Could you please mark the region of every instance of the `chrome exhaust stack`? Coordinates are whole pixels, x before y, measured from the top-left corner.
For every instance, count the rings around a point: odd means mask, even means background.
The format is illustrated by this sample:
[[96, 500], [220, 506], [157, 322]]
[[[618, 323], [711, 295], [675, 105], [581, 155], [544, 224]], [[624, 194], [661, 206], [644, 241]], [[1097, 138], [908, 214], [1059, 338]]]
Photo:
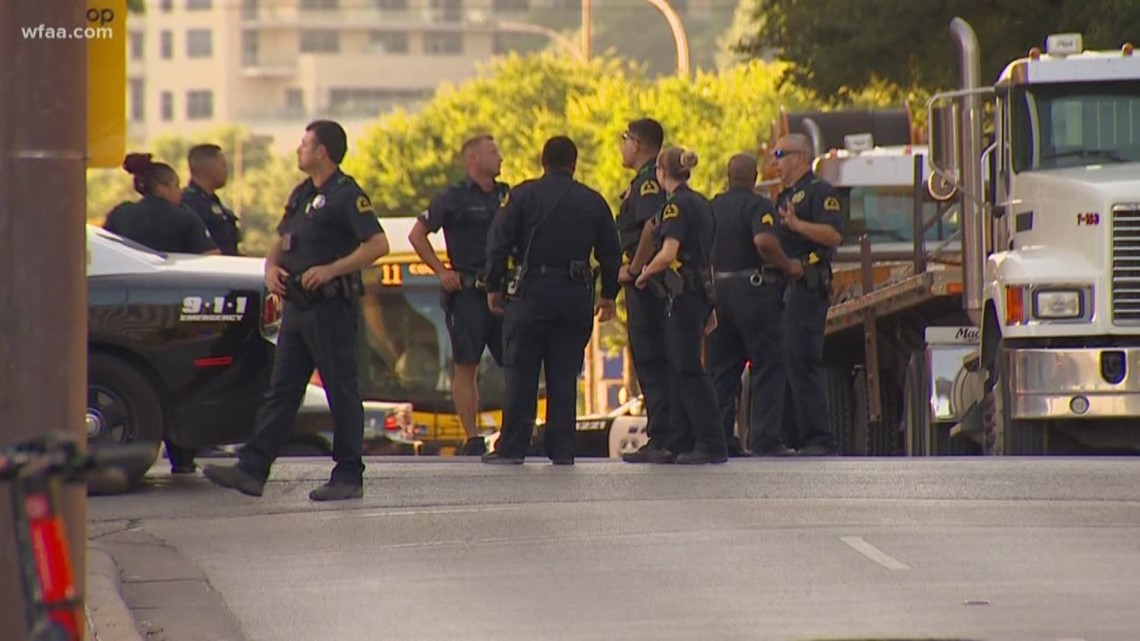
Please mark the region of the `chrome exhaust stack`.
[[974, 324], [980, 324], [984, 297], [984, 272], [986, 256], [984, 213], [984, 186], [980, 162], [982, 151], [982, 113], [980, 91], [980, 51], [975, 31], [965, 20], [955, 17], [950, 24], [950, 31], [959, 50], [962, 104], [959, 113], [960, 157], [959, 161], [962, 191], [961, 203], [963, 227], [963, 307]]

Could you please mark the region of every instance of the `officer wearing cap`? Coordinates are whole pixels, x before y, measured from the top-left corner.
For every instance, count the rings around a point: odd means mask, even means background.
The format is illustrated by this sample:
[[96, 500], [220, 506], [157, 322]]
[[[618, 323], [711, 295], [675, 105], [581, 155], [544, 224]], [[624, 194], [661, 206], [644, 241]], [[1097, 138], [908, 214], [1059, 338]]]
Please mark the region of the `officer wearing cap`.
[[697, 165], [697, 153], [671, 146], [659, 155], [656, 168], [658, 182], [667, 193], [666, 204], [655, 227], [655, 254], [636, 279], [636, 286], [666, 301], [664, 313], [660, 319], [667, 345], [669, 388], [674, 395], [668, 438], [665, 442], [665, 456], [653, 462], [687, 464], [724, 463], [728, 458], [727, 443], [724, 431], [719, 424], [716, 393], [702, 361], [701, 352], [705, 337], [717, 324], [714, 306], [716, 298], [711, 259], [716, 233], [716, 219], [708, 199], [688, 186], [691, 169]]
[[225, 157], [219, 146], [212, 144], [199, 144], [189, 150], [187, 158], [191, 176], [190, 182], [183, 192], [182, 203], [201, 218], [221, 253], [225, 255], [240, 255], [239, 248], [242, 237], [237, 218], [231, 209], [225, 206], [216, 192], [225, 186], [228, 178], [228, 168]]
[[[509, 185], [494, 180], [501, 172], [502, 158], [492, 135], [478, 135], [465, 142], [460, 150], [467, 177], [438, 194], [415, 223], [408, 238], [418, 255], [438, 275], [443, 291], [442, 303], [451, 340], [453, 361], [452, 392], [456, 409], [467, 438], [462, 454], [472, 456], [486, 453], [485, 441], [479, 434], [476, 418], [479, 408], [477, 377], [479, 364], [486, 346], [496, 363], [502, 365], [502, 319], [490, 312], [481, 276], [485, 261], [489, 229], [496, 213], [507, 197]], [[443, 265], [427, 235], [443, 229], [450, 265]]]
[[357, 297], [364, 291], [361, 272], [389, 251], [389, 245], [369, 199], [353, 179], [338, 169], [347, 149], [346, 133], [338, 123], [321, 119], [309, 124], [297, 151], [299, 168], [310, 176], [292, 191], [265, 261], [265, 282], [269, 291], [286, 298], [270, 387], [259, 412], [254, 437], [239, 451], [239, 462], [233, 467], [206, 465], [202, 471], [211, 481], [223, 487], [236, 489], [247, 495], [260, 496], [277, 455], [289, 441], [291, 429], [315, 365], [321, 376], [334, 421], [333, 457], [336, 464], [329, 482], [310, 492], [310, 500], [320, 501], [363, 497], [363, 406], [358, 383], [356, 348], [358, 321]]
[[[604, 323], [614, 316], [620, 253], [612, 211], [600, 194], [573, 179], [578, 149], [568, 137], [557, 136], [548, 140], [542, 151], [543, 177], [525, 182], [513, 189], [494, 227], [487, 253], [488, 306], [496, 313], [504, 314], [504, 360], [507, 388], [503, 427], [495, 451], [482, 457], [486, 464], [522, 464], [528, 451], [536, 413], [539, 374], [545, 369], [547, 398], [545, 452], [556, 466], [574, 464], [577, 382], [592, 331], [594, 314]], [[600, 294], [595, 298], [595, 273], [590, 264], [591, 251], [598, 263], [601, 279]], [[517, 267], [508, 273], [508, 257], [514, 255]]]
[[644, 118], [631, 122], [622, 136], [621, 151], [623, 166], [637, 171], [621, 201], [617, 224], [623, 256], [623, 266], [619, 275], [619, 283], [624, 285], [629, 343], [635, 373], [645, 401], [648, 442], [640, 450], [623, 455], [623, 461], [634, 463], [652, 462], [666, 459], [665, 440], [671, 418], [666, 345], [661, 320], [664, 316], [664, 302], [647, 291], [633, 286], [637, 276], [654, 254], [654, 219], [665, 206], [665, 195], [656, 176], [656, 164], [664, 139], [663, 127], [654, 119]]
[[831, 260], [834, 248], [841, 244], [845, 220], [842, 201], [834, 187], [811, 172], [812, 144], [803, 134], [791, 134], [779, 139], [773, 152], [783, 190], [779, 193], [776, 204], [781, 219], [780, 238], [784, 250], [791, 259], [801, 261], [805, 273], [787, 286], [785, 317], [788, 384], [798, 426], [801, 456], [832, 456], [839, 453], [835, 427], [829, 423], [821, 372], [826, 317], [831, 300]]
[[776, 235], [778, 227], [777, 214], [771, 201], [755, 192], [758, 171], [756, 158], [745, 153], [731, 157], [727, 168], [729, 189], [711, 200], [717, 223], [716, 251], [713, 257], [717, 296], [716, 308], [718, 324], [707, 341], [707, 361], [717, 395], [721, 425], [728, 440], [730, 455], [745, 455], [744, 448], [734, 433], [742, 374], [746, 359], [749, 364], [752, 406], [750, 410], [751, 441], [748, 445], [753, 454], [766, 456], [795, 454], [782, 441], [780, 433], [785, 384], [783, 345], [783, 323], [779, 285], [785, 275], [796, 278], [803, 272], [798, 261], [790, 261], [784, 253]]

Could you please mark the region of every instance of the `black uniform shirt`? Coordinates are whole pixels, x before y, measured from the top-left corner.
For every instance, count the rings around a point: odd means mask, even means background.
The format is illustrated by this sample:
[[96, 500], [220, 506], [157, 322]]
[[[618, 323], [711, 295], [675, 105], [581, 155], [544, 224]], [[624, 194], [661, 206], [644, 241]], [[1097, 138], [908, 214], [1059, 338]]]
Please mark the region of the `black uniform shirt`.
[[[528, 270], [540, 265], [567, 270], [571, 261], [588, 261], [592, 249], [601, 269], [601, 297], [613, 300], [618, 292], [617, 277], [621, 262], [618, 239], [612, 212], [604, 199], [599, 193], [576, 181], [566, 172], [549, 172], [541, 178], [526, 181], [512, 189], [502, 212], [493, 228], [487, 252], [487, 286], [489, 291], [498, 290], [506, 273], [508, 257], [515, 251], [518, 263], [527, 256]], [[533, 231], [534, 246], [527, 253], [527, 247]]]
[[109, 213], [104, 223], [104, 229], [160, 252], [201, 254], [217, 248], [206, 227], [196, 215], [184, 207], [173, 204], [153, 194], [134, 203], [126, 202], [119, 205]]
[[239, 255], [238, 246], [242, 238], [237, 219], [232, 210], [225, 206], [216, 194], [210, 194], [192, 180], [183, 192], [182, 205], [197, 214], [202, 220], [222, 254], [229, 255]]
[[278, 234], [288, 235], [288, 249], [282, 254], [282, 266], [289, 274], [300, 275], [313, 266], [329, 264], [352, 253], [362, 242], [383, 231], [369, 199], [352, 178], [344, 174], [338, 168], [318, 189], [309, 178], [295, 188], [288, 199], [284, 215], [277, 228]]
[[711, 204], [702, 194], [693, 190], [686, 184], [682, 184], [674, 193], [669, 196], [660, 217], [660, 223], [656, 231], [658, 251], [666, 238], [673, 238], [679, 241], [679, 248], [675, 268], [680, 269], [690, 268], [697, 269], [707, 266], [708, 257], [712, 254], [716, 232], [716, 221]]
[[439, 193], [431, 202], [427, 210], [421, 214], [421, 219], [431, 233], [443, 228], [449, 261], [453, 270], [470, 274], [480, 271], [484, 265], [489, 230], [494, 217], [507, 197], [509, 185], [496, 181], [493, 192], [487, 193], [469, 177]]
[[748, 188], [736, 187], [715, 197], [711, 202], [717, 223], [716, 246], [713, 264], [715, 270], [728, 272], [755, 269], [764, 264], [754, 247], [753, 238], [760, 233], [774, 233], [778, 230], [776, 210], [770, 200]]
[[632, 259], [639, 241], [644, 223], [658, 215], [665, 205], [665, 194], [656, 180], [656, 161], [651, 161], [641, 168], [631, 182], [621, 202], [617, 223], [622, 251], [628, 259]]
[[[777, 210], [790, 201], [797, 217], [807, 222], [830, 225], [842, 235], [846, 219], [838, 193], [830, 184], [809, 171], [792, 187], [781, 191], [777, 198]], [[816, 243], [801, 234], [794, 232], [781, 225], [779, 229], [779, 235], [783, 249], [790, 259], [797, 259], [814, 252], [819, 261], [829, 261], [832, 250]]]

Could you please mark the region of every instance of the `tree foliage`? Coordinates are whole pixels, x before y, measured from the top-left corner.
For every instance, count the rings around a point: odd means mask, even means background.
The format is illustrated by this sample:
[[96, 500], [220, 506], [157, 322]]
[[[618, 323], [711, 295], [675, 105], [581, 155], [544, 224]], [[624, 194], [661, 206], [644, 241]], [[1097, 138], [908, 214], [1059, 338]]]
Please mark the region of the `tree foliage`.
[[1140, 32], [1140, 4], [1132, 0], [1087, 0], [1080, 2], [1053, 0], [745, 0], [752, 10], [739, 14], [733, 33], [746, 32], [735, 41], [734, 51], [753, 57], [776, 56], [790, 64], [787, 77], [819, 94], [840, 97], [878, 81], [905, 88], [919, 88], [926, 91], [947, 89], [959, 86], [957, 51], [949, 32], [949, 22], [956, 16], [967, 20], [976, 31], [982, 53], [982, 82], [992, 82], [1008, 62], [1022, 56], [1033, 46], [1042, 47], [1049, 33], [1083, 32], [1086, 48], [1115, 49]]
[[700, 72], [692, 81], [672, 77], [650, 80], [641, 68], [610, 59], [597, 59], [586, 65], [550, 53], [500, 58], [463, 86], [445, 88], [417, 114], [398, 111], [384, 118], [358, 141], [345, 167], [371, 195], [378, 212], [391, 217], [419, 214], [438, 190], [463, 176], [457, 156], [462, 141], [479, 132], [493, 133], [505, 158], [502, 179], [513, 184], [540, 174], [539, 153], [547, 137], [567, 133], [579, 146], [578, 178], [606, 196], [614, 209], [632, 174], [622, 167], [619, 153], [620, 135], [630, 120], [647, 115], [660, 120], [667, 131], [667, 142], [696, 149], [702, 160], [693, 177], [693, 186], [711, 195], [723, 186], [724, 165], [733, 153], [757, 151], [781, 105], [793, 110], [815, 102], [812, 97], [790, 85], [780, 85], [784, 67], [756, 61], [720, 73]]

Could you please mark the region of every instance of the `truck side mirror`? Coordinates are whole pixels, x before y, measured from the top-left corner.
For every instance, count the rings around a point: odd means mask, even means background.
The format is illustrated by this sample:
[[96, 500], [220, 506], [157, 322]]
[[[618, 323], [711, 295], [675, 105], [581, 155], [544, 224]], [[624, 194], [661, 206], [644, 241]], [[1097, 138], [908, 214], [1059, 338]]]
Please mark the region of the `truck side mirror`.
[[953, 100], [947, 100], [931, 105], [929, 115], [929, 162], [931, 166], [928, 188], [932, 197], [941, 201], [948, 200], [954, 196], [961, 176], [960, 165], [961, 152], [960, 148], [959, 113], [957, 102]]

